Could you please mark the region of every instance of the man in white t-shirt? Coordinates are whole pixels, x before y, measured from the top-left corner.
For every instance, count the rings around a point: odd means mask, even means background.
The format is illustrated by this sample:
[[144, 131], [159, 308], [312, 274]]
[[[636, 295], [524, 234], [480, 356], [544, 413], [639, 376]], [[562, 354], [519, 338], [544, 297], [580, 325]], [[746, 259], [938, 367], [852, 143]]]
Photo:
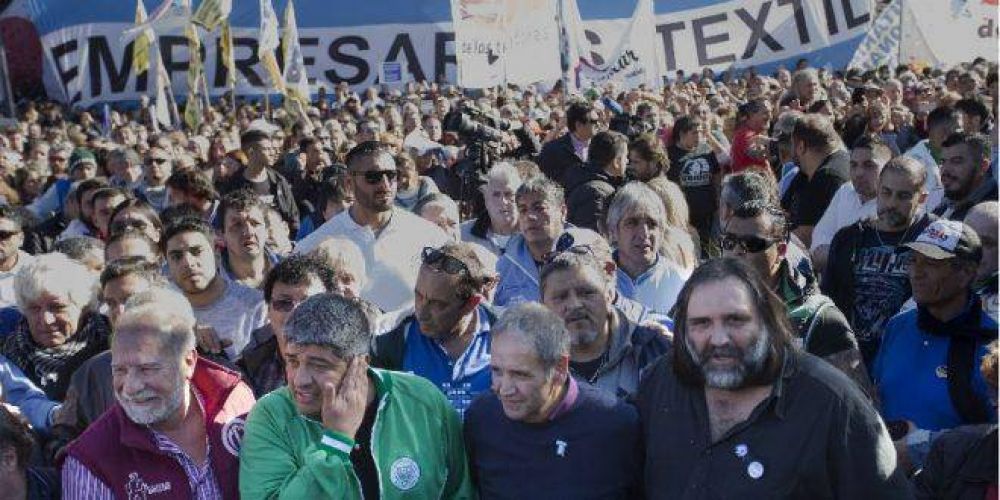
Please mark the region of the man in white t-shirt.
[[961, 128], [961, 115], [955, 108], [940, 105], [929, 113], [926, 121], [927, 139], [922, 140], [910, 149], [904, 155], [915, 159], [925, 166], [927, 173], [925, 187], [928, 194], [924, 209], [928, 212], [933, 211], [944, 198], [943, 186], [941, 182], [940, 166], [942, 149], [945, 139], [953, 132]]
[[7, 307], [17, 307], [14, 290], [14, 276], [25, 266], [35, 258], [19, 249], [24, 242], [24, 234], [21, 219], [15, 214], [13, 209], [6, 205], [0, 205], [0, 308]]
[[358, 145], [348, 153], [346, 161], [348, 172], [345, 185], [355, 194], [355, 201], [351, 207], [326, 222], [297, 244], [295, 252], [304, 253], [314, 250], [323, 240], [336, 236], [347, 238], [357, 244], [364, 256], [368, 273], [366, 286], [361, 292], [361, 297], [374, 303], [387, 312], [407, 307], [413, 303], [413, 292], [421, 262], [420, 255], [424, 247], [441, 247], [449, 238], [439, 227], [395, 205], [397, 172], [393, 159], [386, 146], [375, 141], [367, 141]]
[[859, 220], [877, 216], [877, 184], [880, 172], [893, 155], [889, 146], [877, 137], [864, 136], [852, 146], [850, 162], [850, 183], [845, 183], [838, 189], [822, 217], [814, 229], [811, 244], [811, 251], [814, 265], [817, 270], [825, 270], [828, 250], [833, 237], [841, 228], [851, 225]]

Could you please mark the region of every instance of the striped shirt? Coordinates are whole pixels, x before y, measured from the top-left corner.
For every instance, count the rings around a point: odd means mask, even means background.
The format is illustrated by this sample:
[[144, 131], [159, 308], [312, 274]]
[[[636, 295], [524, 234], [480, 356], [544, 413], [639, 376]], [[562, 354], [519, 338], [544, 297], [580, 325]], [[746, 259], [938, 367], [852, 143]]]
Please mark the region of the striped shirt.
[[[189, 482], [190, 491], [194, 492], [193, 500], [223, 500], [222, 493], [211, 465], [211, 445], [206, 436], [206, 457], [203, 464], [198, 465], [175, 443], [165, 435], [150, 429], [158, 449], [176, 460], [181, 466]], [[115, 494], [101, 479], [97, 477], [82, 463], [70, 456], [66, 458], [62, 472], [62, 492], [64, 500], [115, 500]], [[150, 489], [157, 489], [157, 485], [146, 484], [137, 472], [130, 473], [128, 489], [142, 494], [143, 499], [147, 493], [155, 493]], [[200, 407], [204, 408], [201, 396], [195, 391]]]

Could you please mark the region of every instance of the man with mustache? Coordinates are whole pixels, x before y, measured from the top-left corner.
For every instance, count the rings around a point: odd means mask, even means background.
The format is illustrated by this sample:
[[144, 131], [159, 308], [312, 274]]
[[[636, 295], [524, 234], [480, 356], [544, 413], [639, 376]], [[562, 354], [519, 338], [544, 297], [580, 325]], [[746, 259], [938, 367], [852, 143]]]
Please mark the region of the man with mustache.
[[828, 262], [821, 285], [822, 293], [831, 298], [848, 319], [854, 331], [864, 359], [869, 368], [880, 343], [881, 333], [885, 322], [897, 313], [912, 294], [908, 274], [912, 252], [904, 245], [914, 240], [935, 217], [924, 212], [922, 206], [927, 196], [925, 186], [927, 171], [918, 161], [904, 156], [895, 158], [884, 166], [879, 176], [877, 192], [877, 218], [860, 221], [837, 232], [832, 241], [828, 255]]
[[950, 220], [962, 221], [971, 208], [980, 202], [998, 199], [997, 182], [990, 173], [991, 147], [989, 138], [983, 134], [974, 133], [956, 132], [949, 136], [943, 143], [941, 167], [941, 180], [944, 191], [944, 199], [934, 210], [934, 214]]
[[632, 396], [638, 387], [641, 373], [670, 347], [670, 340], [660, 329], [637, 323], [615, 304], [616, 293], [615, 266], [609, 256], [601, 256], [602, 251], [588, 245], [579, 245], [567, 249], [550, 257], [542, 268], [540, 274], [542, 303], [562, 319], [570, 333], [571, 343], [569, 369], [576, 378], [623, 398]]
[[439, 387], [459, 414], [463, 414], [475, 397], [490, 387], [490, 352], [492, 324], [496, 322], [496, 313], [485, 298], [496, 281], [495, 274], [480, 259], [473, 243], [447, 243], [439, 248], [426, 247], [422, 253], [422, 262], [415, 287], [415, 313], [402, 320], [399, 325], [388, 333], [377, 336], [373, 345], [373, 364], [384, 369], [405, 371], [426, 378]]
[[420, 253], [424, 247], [439, 247], [449, 239], [446, 234], [434, 224], [417, 216], [395, 204], [398, 170], [387, 146], [375, 141], [366, 141], [352, 148], [346, 157], [347, 173], [345, 180], [348, 190], [354, 194], [355, 201], [350, 207], [327, 221], [297, 244], [295, 253], [306, 253], [312, 251], [323, 241], [332, 237], [344, 237], [356, 243], [363, 253], [368, 274], [367, 285], [361, 292], [362, 298], [372, 301], [384, 311], [397, 311], [413, 304], [413, 291], [419, 269]]
[[642, 426], [645, 446], [644, 483], [647, 498], [717, 498], [737, 496], [741, 498], [910, 498], [909, 484], [895, 460], [891, 439], [876, 411], [862, 392], [838, 370], [795, 347], [783, 304], [754, 269], [740, 260], [724, 258], [707, 262], [694, 271], [677, 302], [675, 349], [655, 363], [644, 377], [636, 400]]
[[118, 322], [111, 346], [112, 382], [117, 403], [69, 446], [63, 472], [63, 499], [102, 499], [143, 497], [155, 493], [169, 492], [166, 496], [197, 499], [239, 499], [237, 471], [244, 418], [254, 403], [253, 395], [237, 373], [200, 358], [196, 351], [194, 313], [185, 297], [171, 290], [158, 287], [133, 297], [134, 307], [128, 307]]

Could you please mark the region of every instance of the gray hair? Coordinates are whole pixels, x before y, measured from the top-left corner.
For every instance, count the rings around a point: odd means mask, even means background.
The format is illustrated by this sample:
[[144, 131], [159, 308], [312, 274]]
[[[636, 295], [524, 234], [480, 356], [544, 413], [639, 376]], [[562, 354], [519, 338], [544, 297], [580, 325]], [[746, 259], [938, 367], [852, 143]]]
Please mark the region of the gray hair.
[[41, 254], [21, 269], [14, 279], [14, 289], [16, 301], [20, 310], [26, 311], [31, 303], [38, 299], [44, 292], [62, 297], [82, 309], [90, 308], [95, 305], [99, 290], [97, 276], [82, 264], [73, 260], [61, 253]]
[[487, 172], [485, 176], [486, 185], [492, 182], [508, 182], [513, 185], [515, 191], [519, 188], [522, 183], [521, 175], [511, 162], [502, 161], [495, 164]]
[[614, 196], [608, 208], [607, 221], [607, 228], [609, 236], [613, 238], [621, 221], [628, 215], [641, 210], [647, 213], [659, 222], [661, 227], [666, 224], [666, 213], [662, 200], [656, 192], [642, 182], [630, 182], [618, 191]]
[[778, 202], [777, 191], [775, 186], [765, 174], [752, 170], [746, 170], [739, 173], [727, 175], [721, 182], [720, 199], [722, 205], [730, 209], [734, 209], [748, 202], [760, 200], [774, 203]]
[[547, 370], [551, 370], [564, 356], [568, 356], [570, 351], [570, 335], [562, 319], [543, 305], [532, 302], [527, 302], [512, 306], [504, 311], [499, 317], [497, 322], [493, 327], [491, 335], [495, 337], [516, 334], [531, 345], [542, 364]]
[[124, 311], [115, 329], [115, 338], [120, 338], [125, 335], [140, 334], [155, 334], [161, 341], [162, 350], [168, 354], [177, 357], [196, 348], [195, 330], [196, 320], [190, 303], [183, 294], [165, 285], [157, 284], [144, 291], [130, 297], [125, 304]]
[[108, 161], [121, 161], [129, 164], [130, 165], [137, 165], [141, 164], [141, 160], [138, 154], [134, 149], [122, 147], [114, 150], [108, 154]]
[[515, 200], [520, 200], [525, 196], [531, 194], [540, 194], [546, 202], [552, 205], [559, 206], [565, 205], [565, 194], [563, 188], [547, 177], [543, 176], [538, 176], [527, 179], [518, 189], [515, 196]]
[[369, 353], [373, 333], [369, 317], [358, 301], [350, 299], [331, 293], [323, 293], [311, 297], [297, 306], [286, 322], [284, 329], [288, 343], [299, 345], [316, 345], [331, 349], [334, 355], [343, 359]]

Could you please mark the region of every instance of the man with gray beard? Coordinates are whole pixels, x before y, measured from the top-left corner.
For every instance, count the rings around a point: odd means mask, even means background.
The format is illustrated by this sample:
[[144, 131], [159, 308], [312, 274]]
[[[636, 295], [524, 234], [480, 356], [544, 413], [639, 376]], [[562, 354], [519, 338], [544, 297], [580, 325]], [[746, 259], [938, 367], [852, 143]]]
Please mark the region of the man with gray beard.
[[159, 493], [166, 497], [204, 500], [238, 499], [238, 459], [245, 417], [254, 403], [252, 392], [237, 373], [198, 357], [195, 347], [195, 320], [192, 308], [184, 296], [173, 290], [157, 287], [132, 297], [118, 321], [111, 346], [112, 385], [118, 402], [69, 446], [62, 471], [63, 499], [84, 499], [145, 498]]
[[674, 349], [652, 366], [640, 385], [636, 400], [646, 444], [643, 487], [648, 498], [695, 499], [722, 498], [910, 498], [909, 485], [896, 462], [895, 451], [886, 428], [867, 398], [848, 377], [827, 363], [795, 347], [783, 304], [751, 266], [735, 258], [713, 259], [695, 270], [681, 293], [676, 306]]

